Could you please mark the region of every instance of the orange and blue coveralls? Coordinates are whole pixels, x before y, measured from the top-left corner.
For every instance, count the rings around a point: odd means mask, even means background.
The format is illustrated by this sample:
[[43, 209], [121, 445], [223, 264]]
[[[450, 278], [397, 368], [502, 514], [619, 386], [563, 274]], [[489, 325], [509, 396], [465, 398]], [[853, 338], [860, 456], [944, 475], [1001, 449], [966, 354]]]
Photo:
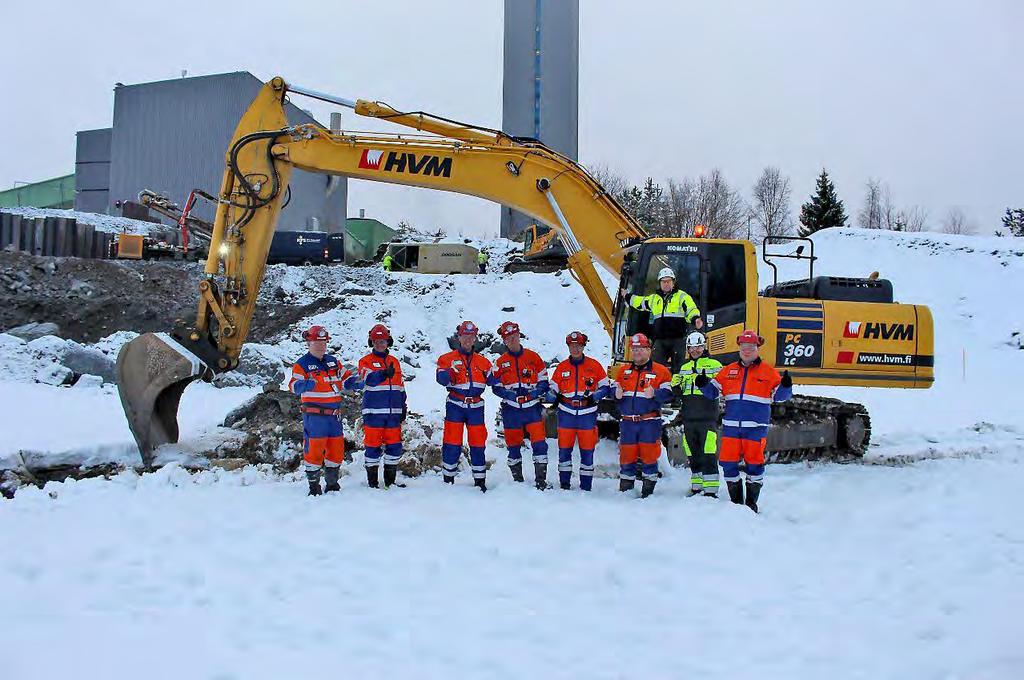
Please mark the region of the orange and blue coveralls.
[[308, 353], [293, 364], [288, 390], [300, 396], [304, 435], [304, 461], [306, 469], [319, 470], [321, 466], [339, 467], [344, 459], [344, 444], [342, 424], [337, 412], [341, 405], [341, 390], [358, 389], [361, 385], [357, 378], [332, 355], [326, 353], [321, 360]]
[[509, 466], [522, 465], [521, 447], [524, 441], [524, 433], [529, 436], [533, 453], [533, 463], [546, 464], [548, 448], [541, 401], [549, 389], [547, 366], [537, 353], [522, 347], [519, 353], [507, 352], [499, 357], [495, 365], [495, 377], [499, 383], [491, 389], [502, 401], [502, 418]]
[[[613, 382], [622, 388], [623, 396], [618, 401], [620, 412], [620, 479], [632, 481], [636, 479], [638, 462], [642, 463], [642, 473], [645, 478], [652, 479], [656, 478], [661, 450], [662, 423], [660, 409], [674, 397], [671, 388], [672, 374], [665, 365], [651, 361], [643, 365], [629, 364], [620, 366]], [[643, 394], [649, 386], [654, 392], [652, 397], [647, 397]]]
[[[358, 374], [363, 383], [362, 412], [366, 468], [379, 466], [382, 451], [385, 465], [397, 465], [402, 456], [401, 424], [404, 419], [406, 410], [406, 395], [400, 362], [388, 352], [380, 353], [372, 351], [359, 359]], [[394, 372], [390, 378], [386, 376], [387, 367], [392, 365]]]
[[572, 452], [577, 442], [580, 450], [580, 489], [591, 490], [594, 470], [593, 455], [598, 440], [597, 425], [598, 402], [609, 395], [610, 386], [605, 369], [599, 362], [583, 355], [579, 361], [569, 358], [559, 363], [549, 377], [551, 388], [548, 400], [557, 403], [559, 460], [559, 479], [562, 487], [567, 488], [571, 480], [572, 470]]
[[739, 482], [739, 462], [742, 458], [746, 463], [746, 474], [749, 481], [762, 482], [765, 468], [765, 450], [772, 403], [786, 401], [792, 397], [792, 387], [781, 387], [781, 377], [775, 368], [757, 358], [747, 366], [738, 360], [719, 370], [718, 374], [700, 390], [708, 399], [717, 399], [721, 393], [725, 399], [719, 460], [726, 482]]
[[492, 372], [492, 366], [488, 359], [474, 352], [466, 353], [458, 349], [442, 355], [437, 362], [436, 381], [448, 389], [442, 451], [443, 474], [447, 477], [454, 477], [458, 468], [464, 427], [469, 446], [471, 466], [474, 479], [484, 479], [486, 475], [485, 450], [487, 435], [482, 394], [487, 387], [495, 385], [497, 381]]

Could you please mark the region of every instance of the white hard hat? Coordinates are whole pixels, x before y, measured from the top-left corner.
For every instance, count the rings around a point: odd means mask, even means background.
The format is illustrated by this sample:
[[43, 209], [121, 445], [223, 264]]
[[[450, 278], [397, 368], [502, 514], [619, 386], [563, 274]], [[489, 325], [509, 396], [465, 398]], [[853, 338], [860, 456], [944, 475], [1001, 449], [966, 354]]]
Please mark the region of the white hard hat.
[[675, 273], [672, 269], [668, 267], [664, 267], [659, 271], [658, 276], [659, 280], [666, 278], [676, 279]]
[[698, 331], [692, 331], [686, 338], [686, 347], [689, 348], [706, 345], [706, 339], [704, 334]]

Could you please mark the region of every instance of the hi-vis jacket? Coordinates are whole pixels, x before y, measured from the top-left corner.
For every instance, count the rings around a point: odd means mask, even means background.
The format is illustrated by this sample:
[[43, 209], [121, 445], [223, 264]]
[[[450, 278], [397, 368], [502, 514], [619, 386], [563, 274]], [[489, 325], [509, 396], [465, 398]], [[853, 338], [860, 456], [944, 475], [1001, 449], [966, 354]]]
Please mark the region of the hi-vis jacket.
[[717, 421], [719, 410], [717, 402], [706, 399], [699, 388], [695, 384], [696, 377], [703, 371], [709, 380], [714, 379], [722, 368], [722, 364], [718, 361], [705, 355], [695, 360], [687, 356], [686, 361], [680, 366], [680, 370], [672, 377], [672, 387], [677, 389], [682, 399], [682, 417], [684, 421]]
[[646, 296], [634, 295], [630, 296], [630, 307], [650, 312], [650, 320], [653, 325], [652, 332], [652, 337], [656, 339], [679, 338], [686, 336], [687, 324], [691, 322], [701, 314], [693, 299], [688, 293], [675, 288], [669, 293], [663, 293], [660, 289]]
[[[406, 404], [406, 396], [403, 378], [399, 361], [389, 353], [380, 354], [372, 351], [360, 359], [358, 366], [358, 374], [364, 383], [362, 403], [363, 424], [372, 428], [398, 427], [401, 423]], [[389, 365], [394, 367], [394, 375], [389, 378], [384, 375]]]
[[449, 396], [446, 402], [457, 406], [473, 408], [483, 408], [482, 394], [487, 387], [497, 384], [497, 380], [493, 374], [490, 360], [474, 352], [467, 354], [458, 349], [442, 355], [437, 361], [436, 381], [447, 388]]
[[326, 409], [338, 409], [341, 405], [341, 389], [352, 390], [361, 387], [359, 380], [332, 355], [326, 353], [321, 360], [308, 352], [294, 364], [289, 382], [289, 390], [298, 395], [303, 406], [314, 406]]
[[605, 369], [599, 362], [592, 358], [584, 356], [578, 362], [570, 358], [560, 362], [550, 377], [551, 391], [558, 405], [558, 412], [576, 416], [581, 415], [596, 414], [598, 402], [609, 395], [610, 386]]
[[746, 367], [739, 361], [730, 364], [721, 369], [716, 377], [700, 390], [709, 399], [717, 399], [720, 393], [725, 399], [725, 409], [722, 424], [722, 436], [751, 440], [759, 440], [767, 437], [771, 414], [771, 404], [788, 400], [792, 395], [792, 387], [781, 387], [781, 377], [775, 369], [759, 358]]
[[[614, 383], [622, 388], [623, 396], [619, 401], [620, 414], [625, 417], [648, 419], [660, 419], [660, 408], [671, 400], [673, 395], [671, 390], [672, 374], [666, 366], [649, 360], [646, 364], [638, 366], [632, 363], [619, 366], [614, 377]], [[648, 386], [654, 389], [654, 396], [649, 398], [643, 395]]]
[[495, 394], [501, 398], [504, 406], [519, 409], [526, 409], [540, 405], [542, 397], [549, 391], [548, 371], [545, 363], [537, 353], [523, 347], [517, 355], [509, 351], [497, 358], [495, 366], [495, 376], [498, 382], [492, 389]]

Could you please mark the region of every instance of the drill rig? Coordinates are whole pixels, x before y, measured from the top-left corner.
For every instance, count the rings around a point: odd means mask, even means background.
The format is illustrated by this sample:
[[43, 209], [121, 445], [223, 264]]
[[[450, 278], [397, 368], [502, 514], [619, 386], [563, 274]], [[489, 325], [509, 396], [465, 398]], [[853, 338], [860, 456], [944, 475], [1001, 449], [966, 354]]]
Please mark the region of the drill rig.
[[[164, 333], [145, 333], [123, 347], [117, 361], [118, 390], [128, 421], [147, 466], [156, 447], [178, 439], [177, 414], [179, 399], [189, 383], [235, 369], [254, 314], [271, 240], [293, 169], [468, 194], [509, 206], [556, 230], [568, 257], [568, 267], [583, 289], [612, 340], [614, 360], [625, 359], [625, 338], [647, 322], [617, 294], [612, 299], [595, 269], [594, 262], [619, 277], [619, 290], [652, 291], [658, 269], [669, 265], [705, 313], [710, 353], [725, 362], [737, 357], [736, 337], [744, 327], [754, 328], [767, 339], [763, 355], [789, 370], [797, 384], [922, 388], [932, 385], [932, 321], [926, 306], [897, 304], [867, 295], [852, 289], [870, 290], [859, 279], [831, 287], [810, 276], [805, 286], [780, 284], [759, 295], [755, 248], [749, 241], [681, 238], [652, 238], [581, 165], [536, 141], [420, 112], [401, 112], [383, 103], [342, 98], [287, 84], [278, 76], [264, 85], [238, 124], [229, 147], [205, 272], [199, 283], [197, 317]], [[774, 430], [777, 459], [863, 454], [871, 429], [863, 408], [835, 400], [803, 397], [778, 415]], [[357, 114], [412, 128], [419, 134], [334, 133], [316, 124], [290, 125], [283, 106], [289, 92], [353, 108]], [[829, 292], [841, 289], [844, 296], [833, 300]]]

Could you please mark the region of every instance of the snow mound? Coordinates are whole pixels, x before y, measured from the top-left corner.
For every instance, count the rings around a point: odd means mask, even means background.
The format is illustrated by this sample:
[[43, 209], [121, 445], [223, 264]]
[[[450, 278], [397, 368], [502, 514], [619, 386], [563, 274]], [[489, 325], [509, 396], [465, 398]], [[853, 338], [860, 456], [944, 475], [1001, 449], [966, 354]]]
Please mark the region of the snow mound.
[[161, 224], [117, 216], [62, 209], [26, 207], [4, 207], [2, 211], [21, 215], [27, 218], [43, 218], [50, 217], [74, 219], [79, 223], [91, 225], [98, 231], [114, 233], [122, 233], [147, 234], [165, 232], [174, 228]]

